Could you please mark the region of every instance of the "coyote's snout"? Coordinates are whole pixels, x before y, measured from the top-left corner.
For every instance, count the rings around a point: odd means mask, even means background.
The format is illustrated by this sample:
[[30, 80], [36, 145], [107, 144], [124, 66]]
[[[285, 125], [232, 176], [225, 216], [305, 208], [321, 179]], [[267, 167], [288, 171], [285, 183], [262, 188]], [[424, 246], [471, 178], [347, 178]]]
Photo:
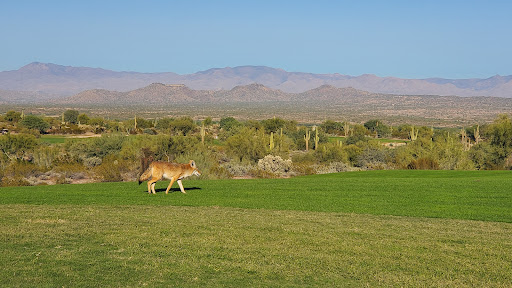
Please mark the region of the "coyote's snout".
[[182, 164], [156, 161], [151, 163], [144, 173], [139, 177], [139, 185], [144, 181], [148, 180], [148, 193], [156, 194], [155, 189], [155, 183], [163, 178], [167, 179], [171, 181], [165, 192], [167, 195], [169, 191], [174, 182], [177, 181], [178, 184], [182, 193], [186, 193], [181, 180], [186, 177], [193, 175], [201, 176], [200, 170], [198, 170], [194, 161], [190, 160], [189, 164]]

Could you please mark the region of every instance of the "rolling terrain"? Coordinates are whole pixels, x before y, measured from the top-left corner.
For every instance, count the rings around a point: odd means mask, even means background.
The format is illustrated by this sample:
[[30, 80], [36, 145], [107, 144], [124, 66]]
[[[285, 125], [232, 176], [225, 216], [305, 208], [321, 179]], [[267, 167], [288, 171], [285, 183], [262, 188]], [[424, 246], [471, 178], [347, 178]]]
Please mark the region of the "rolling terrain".
[[229, 90], [235, 87], [258, 83], [270, 88], [289, 93], [301, 93], [325, 85], [329, 85], [340, 88], [349, 87], [374, 93], [413, 95], [439, 95], [512, 97], [512, 76], [501, 76], [497, 75], [486, 79], [444, 79], [440, 78], [418, 79], [404, 79], [393, 77], [379, 77], [375, 75], [367, 74], [356, 76], [337, 74], [318, 74], [298, 72], [290, 72], [280, 69], [262, 66], [248, 66], [216, 68], [191, 74], [180, 75], [172, 72], [156, 73], [120, 72], [97, 68], [64, 66], [56, 64], [33, 62], [17, 70], [0, 72], [0, 99], [14, 101], [6, 91], [22, 91], [30, 101], [45, 100], [50, 95], [54, 98], [68, 97], [86, 90], [97, 89], [104, 89], [125, 92], [144, 87], [152, 83], [183, 84], [195, 90]]

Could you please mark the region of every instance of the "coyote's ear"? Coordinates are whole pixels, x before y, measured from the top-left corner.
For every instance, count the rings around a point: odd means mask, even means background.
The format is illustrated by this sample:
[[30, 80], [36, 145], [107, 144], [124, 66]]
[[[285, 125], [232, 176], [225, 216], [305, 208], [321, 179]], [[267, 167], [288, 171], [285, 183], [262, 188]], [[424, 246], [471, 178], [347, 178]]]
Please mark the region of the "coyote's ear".
[[196, 168], [196, 164], [195, 164], [194, 160], [190, 160], [190, 162], [189, 163], [192, 168]]

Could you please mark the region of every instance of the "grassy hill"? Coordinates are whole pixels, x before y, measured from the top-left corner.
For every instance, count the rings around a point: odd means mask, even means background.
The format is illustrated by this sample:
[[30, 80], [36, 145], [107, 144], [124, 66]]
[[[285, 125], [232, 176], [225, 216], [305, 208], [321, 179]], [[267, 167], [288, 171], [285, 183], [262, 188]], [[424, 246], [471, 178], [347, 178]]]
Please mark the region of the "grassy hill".
[[146, 186], [133, 183], [99, 183], [91, 184], [0, 188], [0, 264], [0, 285], [52, 287], [59, 286], [146, 286], [215, 287], [372, 286], [506, 287], [512, 280], [512, 173], [508, 171], [371, 171], [309, 176], [286, 179], [224, 180], [207, 181], [185, 180], [184, 185], [188, 193], [163, 193], [167, 183], [159, 181], [156, 195], [147, 195]]

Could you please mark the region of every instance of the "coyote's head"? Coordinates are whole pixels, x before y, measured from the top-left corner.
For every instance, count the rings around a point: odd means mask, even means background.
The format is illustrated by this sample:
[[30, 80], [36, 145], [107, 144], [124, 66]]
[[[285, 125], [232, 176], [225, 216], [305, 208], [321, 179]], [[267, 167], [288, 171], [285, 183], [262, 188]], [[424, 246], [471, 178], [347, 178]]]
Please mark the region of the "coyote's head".
[[190, 160], [189, 164], [190, 166], [193, 170], [192, 170], [190, 175], [194, 175], [199, 176], [201, 175], [201, 172], [198, 170], [194, 160]]

